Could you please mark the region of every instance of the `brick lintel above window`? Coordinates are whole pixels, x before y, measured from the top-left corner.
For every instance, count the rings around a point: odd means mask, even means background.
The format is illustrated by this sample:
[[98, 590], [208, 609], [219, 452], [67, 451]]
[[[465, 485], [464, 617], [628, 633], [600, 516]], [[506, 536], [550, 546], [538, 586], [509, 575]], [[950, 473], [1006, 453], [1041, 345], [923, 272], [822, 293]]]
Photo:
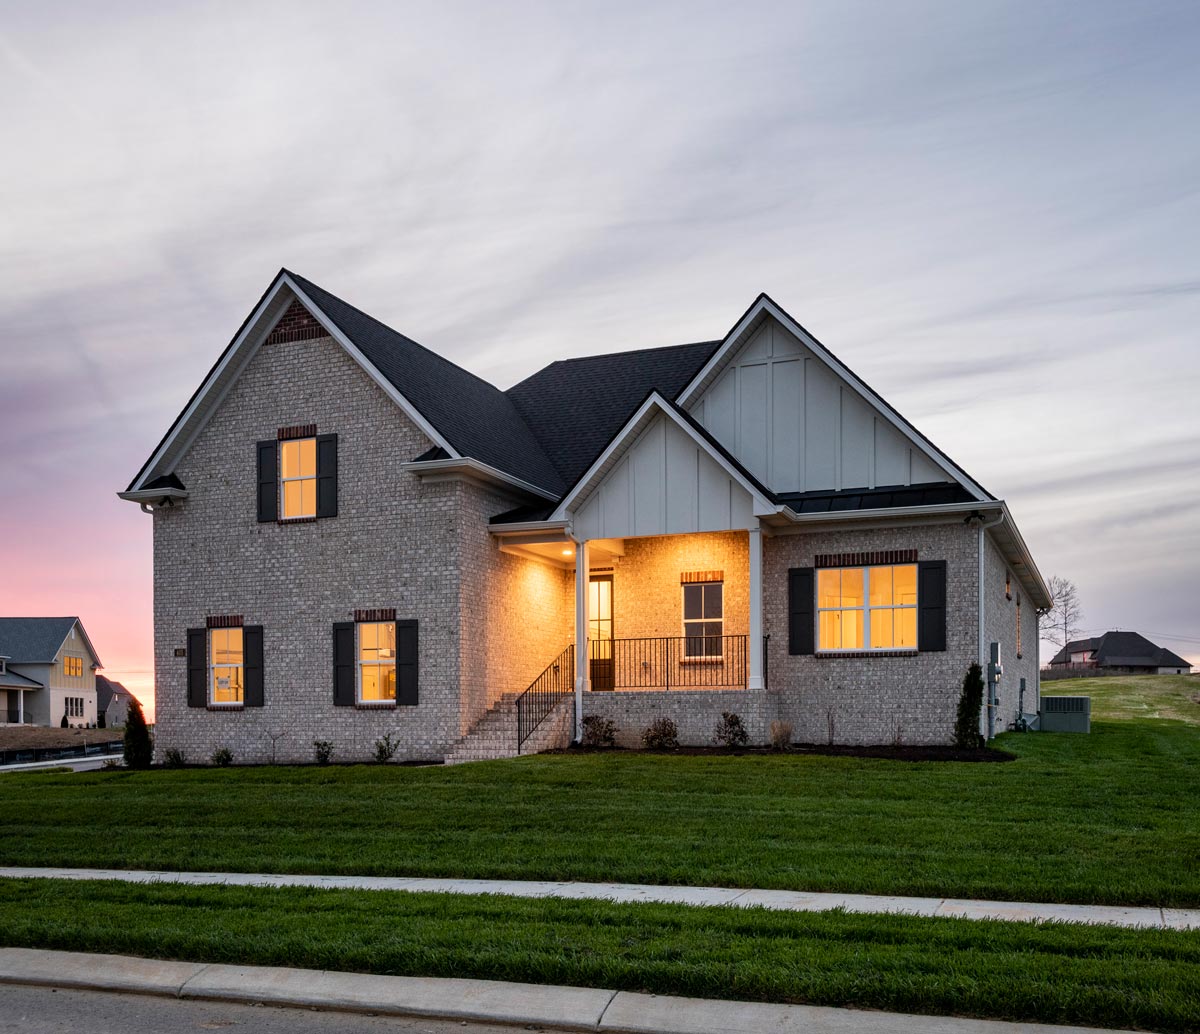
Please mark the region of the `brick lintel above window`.
[[377, 609], [356, 609], [354, 612], [354, 618], [355, 622], [387, 622], [396, 620], [396, 608], [379, 608]]
[[315, 437], [317, 434], [317, 425], [314, 423], [299, 425], [293, 425], [277, 428], [277, 441], [283, 441]]
[[687, 584], [717, 582], [723, 582], [723, 570], [710, 570], [708, 571], [701, 571], [685, 572], [681, 573], [681, 584]]
[[211, 615], [206, 617], [206, 627], [210, 629], [243, 627], [244, 623], [243, 615]]
[[880, 551], [832, 554], [817, 554], [814, 559], [814, 566], [818, 568], [844, 568], [883, 565], [906, 564], [916, 563], [918, 559], [917, 549], [901, 549]]

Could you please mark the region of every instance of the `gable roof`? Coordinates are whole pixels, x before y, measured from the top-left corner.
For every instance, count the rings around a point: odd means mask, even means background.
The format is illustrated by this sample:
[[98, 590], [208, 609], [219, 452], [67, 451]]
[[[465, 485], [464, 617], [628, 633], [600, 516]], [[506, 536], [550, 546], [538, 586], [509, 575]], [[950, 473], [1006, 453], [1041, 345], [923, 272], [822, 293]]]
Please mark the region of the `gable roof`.
[[0, 674], [0, 688], [11, 689], [39, 689], [44, 688], [44, 684], [10, 669]]
[[555, 361], [507, 390], [507, 394], [557, 469], [565, 488], [573, 484], [586, 470], [654, 389], [668, 399], [674, 399], [720, 344], [718, 340]]
[[284, 270], [310, 300], [350, 339], [379, 372], [402, 393], [460, 454], [474, 458], [553, 493], [563, 490], [562, 479], [510, 398], [493, 385], [430, 350], [300, 276]]
[[1068, 663], [1073, 652], [1095, 652], [1094, 661], [1100, 667], [1191, 667], [1190, 663], [1171, 651], [1158, 646], [1137, 632], [1113, 630], [1100, 636], [1068, 642], [1051, 660], [1050, 665]]
[[106, 710], [114, 698], [119, 699], [123, 697], [127, 700], [136, 699], [132, 693], [121, 683], [98, 674], [96, 678], [97, 706], [98, 713]]
[[52, 663], [74, 625], [78, 622], [83, 641], [96, 665], [100, 667], [100, 660], [77, 616], [61, 617], [0, 617], [0, 654], [8, 656], [11, 664], [31, 664]]

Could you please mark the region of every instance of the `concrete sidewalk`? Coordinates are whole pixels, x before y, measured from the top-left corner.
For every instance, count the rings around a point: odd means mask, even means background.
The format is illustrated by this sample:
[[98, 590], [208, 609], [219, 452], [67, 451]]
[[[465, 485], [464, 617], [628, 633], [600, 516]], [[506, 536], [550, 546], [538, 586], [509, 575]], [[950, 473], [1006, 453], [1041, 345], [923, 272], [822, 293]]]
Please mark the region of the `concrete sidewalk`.
[[403, 1016], [418, 1016], [581, 1031], [603, 1031], [654, 1034], [1090, 1034], [1087, 1028], [875, 1012], [819, 1007], [692, 999], [585, 988], [462, 979], [381, 976], [269, 967], [214, 965], [32, 949], [0, 948], [0, 984], [45, 986]]
[[1200, 929], [1200, 909], [1033, 903], [728, 888], [634, 884], [395, 877], [250, 874], [90, 869], [0, 867], [0, 878], [51, 878], [81, 880], [116, 880], [140, 883], [283, 887], [294, 886], [318, 888], [468, 894], [494, 894], [533, 898], [590, 899], [626, 903], [653, 902], [699, 906], [730, 905], [800, 912], [816, 912], [840, 909], [848, 912], [1019, 921], [1049, 921], [1180, 930]]

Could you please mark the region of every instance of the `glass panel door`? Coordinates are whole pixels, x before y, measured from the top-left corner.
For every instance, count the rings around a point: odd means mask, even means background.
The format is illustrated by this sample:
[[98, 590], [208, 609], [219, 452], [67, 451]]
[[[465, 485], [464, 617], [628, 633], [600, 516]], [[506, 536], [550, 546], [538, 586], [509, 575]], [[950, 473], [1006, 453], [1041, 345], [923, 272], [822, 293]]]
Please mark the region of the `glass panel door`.
[[589, 582], [588, 623], [588, 633], [590, 652], [590, 674], [592, 689], [604, 691], [615, 689], [615, 679], [613, 641], [613, 586], [611, 574], [592, 575]]

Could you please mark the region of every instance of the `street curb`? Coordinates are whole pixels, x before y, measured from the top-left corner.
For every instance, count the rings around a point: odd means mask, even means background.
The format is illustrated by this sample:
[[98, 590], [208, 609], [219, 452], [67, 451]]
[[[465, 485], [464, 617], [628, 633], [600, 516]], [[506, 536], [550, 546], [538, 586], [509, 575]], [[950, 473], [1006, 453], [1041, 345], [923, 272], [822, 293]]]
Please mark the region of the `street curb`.
[[467, 979], [387, 976], [285, 968], [192, 963], [124, 956], [19, 948], [0, 948], [0, 984], [40, 986], [348, 1012], [486, 1022], [569, 1031], [599, 1031], [614, 1034], [1134, 1034], [1075, 1027], [876, 1012], [837, 1008], [682, 998], [588, 988]]

